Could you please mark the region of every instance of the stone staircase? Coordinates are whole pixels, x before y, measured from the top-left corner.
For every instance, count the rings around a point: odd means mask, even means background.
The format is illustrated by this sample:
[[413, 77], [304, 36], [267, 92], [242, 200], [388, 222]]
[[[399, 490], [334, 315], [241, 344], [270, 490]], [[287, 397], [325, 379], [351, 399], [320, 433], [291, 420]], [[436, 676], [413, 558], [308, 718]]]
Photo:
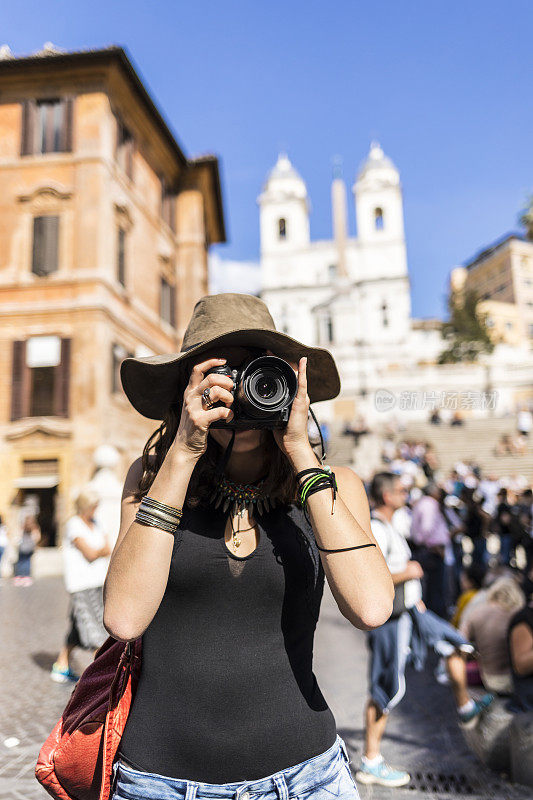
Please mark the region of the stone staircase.
[[472, 460], [481, 466], [485, 474], [493, 472], [502, 477], [510, 477], [514, 475], [523, 475], [530, 480], [533, 478], [533, 439], [530, 435], [526, 453], [522, 456], [496, 456], [493, 450], [503, 434], [514, 435], [516, 427], [515, 417], [482, 419], [466, 419], [463, 426], [433, 425], [426, 422], [413, 422], [408, 424], [405, 430], [397, 434], [396, 440], [414, 439], [430, 442], [435, 448], [442, 470], [448, 472], [458, 460]]
[[349, 436], [344, 436], [339, 432], [332, 434], [326, 448], [327, 454], [326, 463], [331, 464], [347, 465], [351, 464], [353, 455], [353, 438]]
[[[515, 434], [515, 417], [487, 419], [466, 419], [463, 426], [452, 427], [447, 424], [435, 425], [420, 421], [408, 422], [404, 430], [400, 431], [395, 437], [396, 441], [409, 440], [426, 441], [434, 446], [442, 469], [446, 474], [458, 460], [473, 460], [481, 466], [485, 474], [494, 473], [502, 477], [525, 476], [529, 481], [533, 481], [533, 433], [530, 437], [525, 456], [494, 456], [494, 449], [502, 434]], [[378, 432], [362, 437], [356, 450], [353, 446], [353, 438], [341, 435], [340, 430], [332, 432], [328, 448], [327, 463], [352, 465], [362, 477], [366, 477], [374, 471], [383, 467], [380, 456], [383, 436]]]

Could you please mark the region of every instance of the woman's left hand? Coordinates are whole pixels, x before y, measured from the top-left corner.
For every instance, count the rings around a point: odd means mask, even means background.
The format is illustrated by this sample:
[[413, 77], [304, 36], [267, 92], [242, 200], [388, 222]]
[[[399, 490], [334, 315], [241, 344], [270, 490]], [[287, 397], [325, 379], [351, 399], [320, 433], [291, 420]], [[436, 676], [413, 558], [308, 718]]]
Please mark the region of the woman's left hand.
[[308, 436], [308, 416], [310, 401], [307, 391], [307, 378], [306, 374], [307, 358], [302, 356], [298, 364], [289, 362], [297, 374], [298, 382], [297, 394], [293, 402], [288, 422], [285, 428], [273, 430], [274, 437], [279, 447], [292, 463], [303, 458], [314, 457], [314, 453], [311, 447]]

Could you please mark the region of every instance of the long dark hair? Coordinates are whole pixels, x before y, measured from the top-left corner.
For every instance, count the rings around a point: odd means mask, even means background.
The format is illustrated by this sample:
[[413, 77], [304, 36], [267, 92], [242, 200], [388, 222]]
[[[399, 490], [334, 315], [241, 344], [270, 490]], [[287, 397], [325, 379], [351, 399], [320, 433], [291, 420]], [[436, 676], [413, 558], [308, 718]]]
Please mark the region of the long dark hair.
[[[166, 411], [161, 425], [149, 437], [143, 449], [142, 458], [142, 473], [137, 490], [133, 495], [138, 503], [148, 492], [161, 466], [176, 435], [181, 417], [183, 396], [189, 377], [186, 370], [180, 380], [175, 400]], [[296, 498], [297, 481], [287, 458], [278, 446], [270, 430], [265, 430], [267, 454], [267, 475], [263, 489], [267, 496], [287, 505]], [[208, 434], [206, 452], [200, 457], [191, 476], [185, 502], [190, 508], [202, 505], [207, 505], [216, 485], [216, 469], [223, 448]], [[154, 449], [155, 459], [150, 459], [150, 453]]]

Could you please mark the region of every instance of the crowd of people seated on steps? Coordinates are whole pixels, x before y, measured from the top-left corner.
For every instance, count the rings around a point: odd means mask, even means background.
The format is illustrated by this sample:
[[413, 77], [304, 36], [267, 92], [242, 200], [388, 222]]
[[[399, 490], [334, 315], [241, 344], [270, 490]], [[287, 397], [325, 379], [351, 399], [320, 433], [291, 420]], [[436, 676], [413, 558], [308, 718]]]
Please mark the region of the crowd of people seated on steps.
[[422, 670], [431, 651], [438, 657], [434, 675], [439, 683], [448, 684], [454, 698], [459, 725], [478, 739], [486, 736], [485, 716], [504, 703], [509, 718], [517, 720], [520, 712], [533, 712], [533, 498], [530, 486], [520, 481], [502, 481], [494, 475], [484, 476], [477, 466], [460, 463], [445, 477], [436, 470], [432, 480], [421, 481], [423, 451], [408, 451], [418, 459], [417, 471], [403, 469], [404, 461], [392, 460], [366, 484], [372, 512], [372, 529], [391, 572], [396, 592], [393, 614], [383, 626], [367, 634], [370, 660], [368, 698], [365, 714], [365, 746], [357, 778], [360, 782], [402, 787], [411, 780], [408, 771], [389, 765], [381, 753], [381, 744], [390, 713], [405, 695], [407, 663]]
[[[485, 475], [476, 464], [458, 462], [448, 475], [443, 476], [436, 466], [428, 482], [423, 466], [427, 451], [420, 443], [400, 443], [398, 451], [403, 458], [384, 459], [387, 470], [398, 475], [405, 492], [405, 503], [395, 511], [391, 521], [408, 543], [413, 559], [421, 565], [423, 600], [427, 608], [450, 622], [474, 645], [475, 651], [468, 664], [469, 681], [507, 699], [509, 708], [533, 711], [533, 491], [524, 478], [504, 479], [492, 474]], [[417, 471], [403, 468], [407, 461], [417, 466]], [[436, 675], [444, 681], [442, 664]]]

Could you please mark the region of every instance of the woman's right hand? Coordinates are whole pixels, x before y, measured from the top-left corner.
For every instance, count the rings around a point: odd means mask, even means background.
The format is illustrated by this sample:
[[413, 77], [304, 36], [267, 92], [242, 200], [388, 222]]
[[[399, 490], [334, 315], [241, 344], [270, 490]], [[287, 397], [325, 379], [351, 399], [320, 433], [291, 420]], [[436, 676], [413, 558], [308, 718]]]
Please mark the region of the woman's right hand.
[[[233, 380], [228, 376], [215, 373], [204, 374], [209, 370], [226, 364], [226, 359], [212, 358], [196, 364], [192, 370], [189, 382], [184, 392], [181, 417], [177, 433], [171, 448], [197, 460], [202, 456], [207, 447], [207, 437], [210, 424], [220, 419], [231, 420], [234, 415], [230, 407], [234, 399], [232, 392], [233, 386]], [[220, 401], [225, 405], [216, 408], [206, 409], [202, 397], [203, 392], [206, 388], [210, 388], [210, 398], [213, 403]]]

